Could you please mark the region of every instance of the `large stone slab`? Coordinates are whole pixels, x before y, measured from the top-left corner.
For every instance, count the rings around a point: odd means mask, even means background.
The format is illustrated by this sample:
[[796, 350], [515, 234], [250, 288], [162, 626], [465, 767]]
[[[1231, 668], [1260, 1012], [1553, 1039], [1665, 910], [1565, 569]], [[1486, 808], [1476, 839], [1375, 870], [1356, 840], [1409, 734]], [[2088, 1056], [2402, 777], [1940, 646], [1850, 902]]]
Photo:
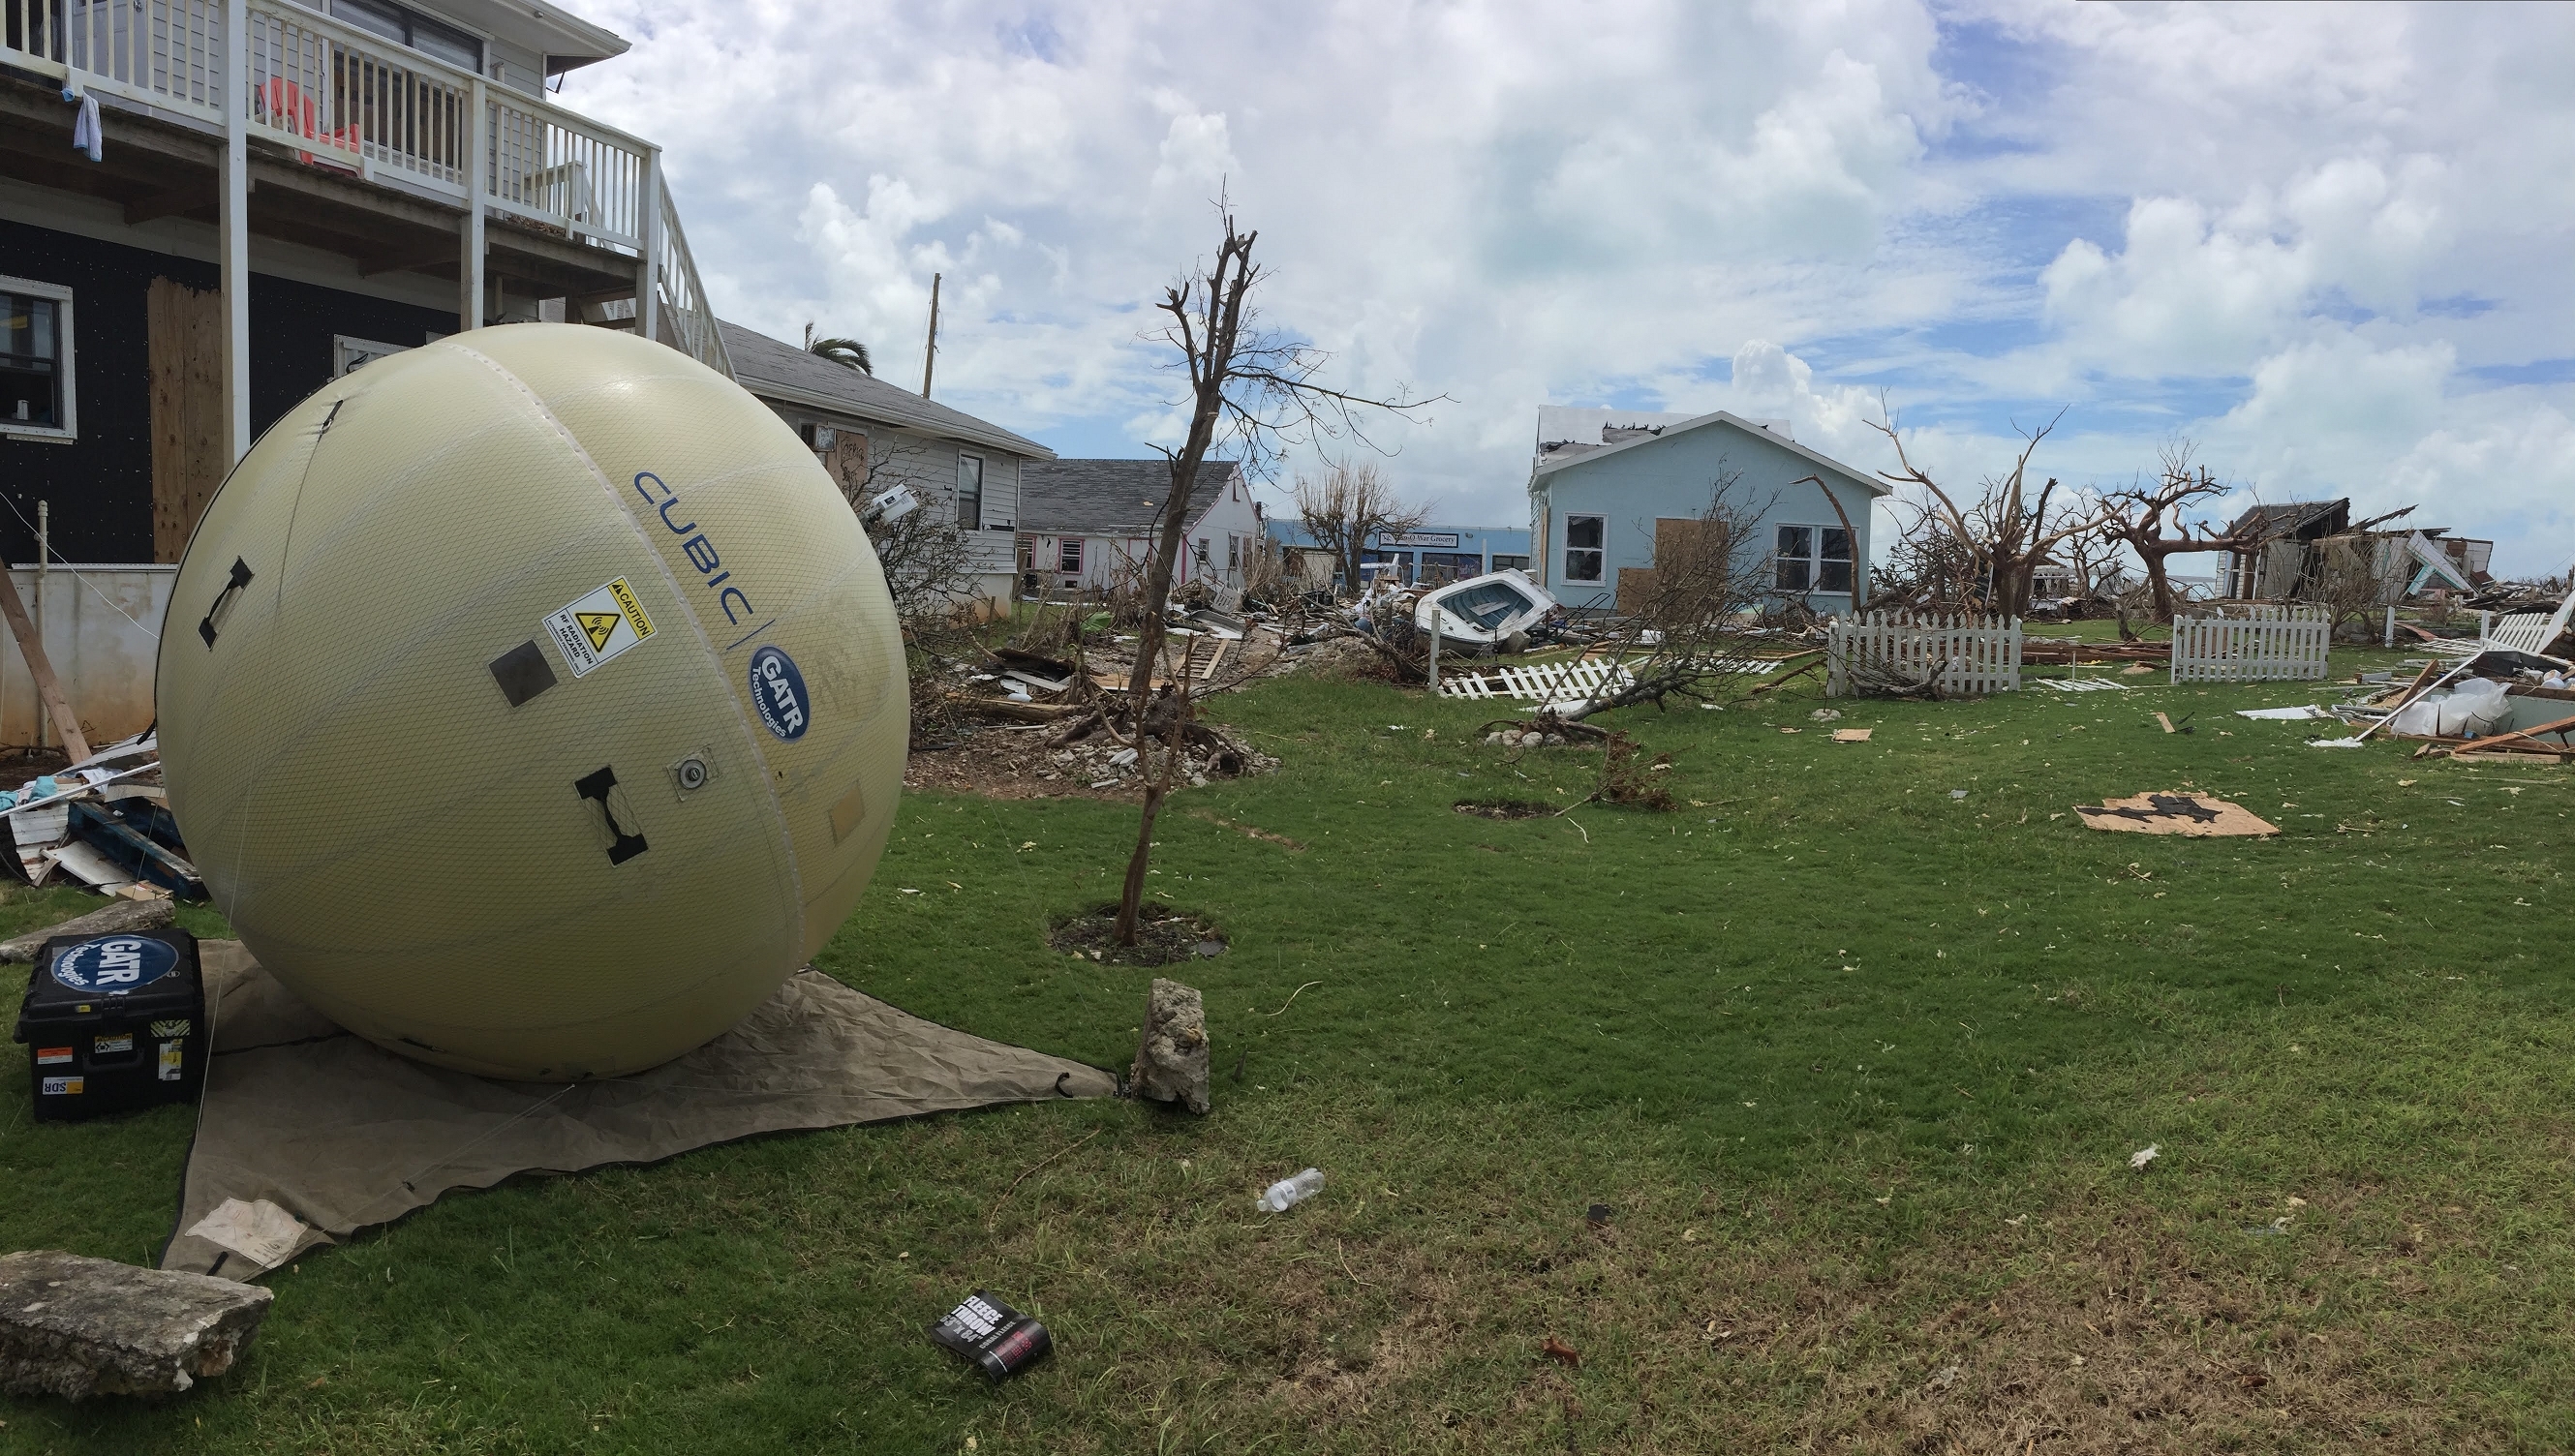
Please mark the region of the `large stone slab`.
[[78, 1402], [98, 1395], [170, 1396], [227, 1371], [254, 1336], [274, 1296], [269, 1289], [196, 1274], [152, 1270], [58, 1251], [24, 1251], [0, 1257], [0, 1389], [14, 1395], [50, 1394]]

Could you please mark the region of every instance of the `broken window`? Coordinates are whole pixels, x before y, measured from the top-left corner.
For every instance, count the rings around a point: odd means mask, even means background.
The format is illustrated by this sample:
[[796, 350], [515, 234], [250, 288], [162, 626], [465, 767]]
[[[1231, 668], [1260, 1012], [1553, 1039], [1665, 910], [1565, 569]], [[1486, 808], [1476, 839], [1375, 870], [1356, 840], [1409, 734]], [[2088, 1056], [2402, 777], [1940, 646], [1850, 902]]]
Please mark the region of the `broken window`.
[[1604, 518], [1597, 515], [1568, 515], [1565, 519], [1565, 581], [1569, 583], [1596, 583], [1602, 581], [1604, 566]]
[[1059, 543], [1059, 572], [1069, 575], [1078, 575], [1083, 571], [1084, 553], [1084, 542], [1078, 538], [1067, 538]]
[[1786, 593], [1826, 592], [1847, 594], [1851, 589], [1853, 577], [1853, 553], [1849, 534], [1837, 527], [1783, 526], [1776, 528], [1774, 552], [1776, 590]]

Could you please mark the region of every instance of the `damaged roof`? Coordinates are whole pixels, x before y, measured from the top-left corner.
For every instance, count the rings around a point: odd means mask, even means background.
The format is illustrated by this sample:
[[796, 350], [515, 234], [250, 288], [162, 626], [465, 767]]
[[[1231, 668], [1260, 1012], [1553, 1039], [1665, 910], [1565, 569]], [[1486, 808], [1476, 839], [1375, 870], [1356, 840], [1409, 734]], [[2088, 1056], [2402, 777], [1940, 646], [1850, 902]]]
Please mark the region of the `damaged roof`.
[[2267, 538], [2334, 535], [2348, 528], [2350, 503], [2347, 497], [2328, 501], [2287, 503], [2251, 507], [2239, 515], [2226, 531], [2228, 536], [2260, 535]]
[[899, 387], [730, 322], [719, 323], [739, 383], [759, 397], [1021, 455], [1036, 460], [1053, 460], [1053, 452], [1032, 440]]
[[[1023, 466], [1019, 518], [1021, 531], [1061, 535], [1140, 536], [1151, 533], [1171, 492], [1170, 464], [1163, 458], [1066, 460], [1048, 459]], [[1191, 496], [1185, 527], [1200, 520], [1228, 487], [1243, 479], [1237, 461], [1210, 460], [1203, 462]]]

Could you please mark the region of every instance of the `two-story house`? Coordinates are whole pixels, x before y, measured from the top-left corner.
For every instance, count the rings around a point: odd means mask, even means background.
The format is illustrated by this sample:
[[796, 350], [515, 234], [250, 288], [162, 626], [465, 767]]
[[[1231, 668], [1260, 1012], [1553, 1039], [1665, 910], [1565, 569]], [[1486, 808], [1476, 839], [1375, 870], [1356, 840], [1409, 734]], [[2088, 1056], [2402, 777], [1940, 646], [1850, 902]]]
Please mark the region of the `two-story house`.
[[6, 0], [0, 50], [0, 487], [18, 514], [0, 513], [0, 538], [14, 562], [31, 560], [34, 502], [49, 501], [53, 548], [70, 561], [174, 563], [214, 488], [267, 422], [337, 373], [457, 331], [546, 316], [639, 331], [726, 369], [653, 144], [573, 113], [548, 92], [554, 77], [622, 54], [628, 42], [549, 3], [447, 0]]
[[[544, 0], [0, 0], [0, 546], [11, 564], [35, 563], [41, 522], [56, 570], [12, 572], [94, 742], [149, 723], [154, 639], [176, 563], [213, 492], [263, 427], [329, 379], [386, 354], [487, 325], [545, 318], [637, 331], [730, 373], [652, 143], [579, 115], [554, 99], [558, 77], [625, 52], [628, 42]], [[35, 742], [42, 732], [19, 654], [0, 645], [0, 739]]]

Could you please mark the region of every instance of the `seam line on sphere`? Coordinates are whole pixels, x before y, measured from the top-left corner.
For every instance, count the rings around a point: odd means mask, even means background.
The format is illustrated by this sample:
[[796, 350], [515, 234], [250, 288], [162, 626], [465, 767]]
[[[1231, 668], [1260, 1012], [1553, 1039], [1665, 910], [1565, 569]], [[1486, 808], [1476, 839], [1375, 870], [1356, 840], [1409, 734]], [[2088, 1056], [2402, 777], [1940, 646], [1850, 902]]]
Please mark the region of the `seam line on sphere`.
[[543, 397], [506, 366], [471, 345], [459, 343], [458, 350], [479, 361], [525, 397], [588, 470], [634, 536], [714, 666], [727, 700], [736, 710], [736, 720], [752, 762], [764, 768], [760, 777], [787, 867], [792, 897], [791, 922], [785, 926], [795, 956], [802, 957], [804, 935], [805, 894], [792, 831], [757, 736], [758, 729], [740, 696], [735, 694], [725, 665], [696, 610], [660, 550], [626, 504], [622, 495], [577, 436], [573, 434]]

